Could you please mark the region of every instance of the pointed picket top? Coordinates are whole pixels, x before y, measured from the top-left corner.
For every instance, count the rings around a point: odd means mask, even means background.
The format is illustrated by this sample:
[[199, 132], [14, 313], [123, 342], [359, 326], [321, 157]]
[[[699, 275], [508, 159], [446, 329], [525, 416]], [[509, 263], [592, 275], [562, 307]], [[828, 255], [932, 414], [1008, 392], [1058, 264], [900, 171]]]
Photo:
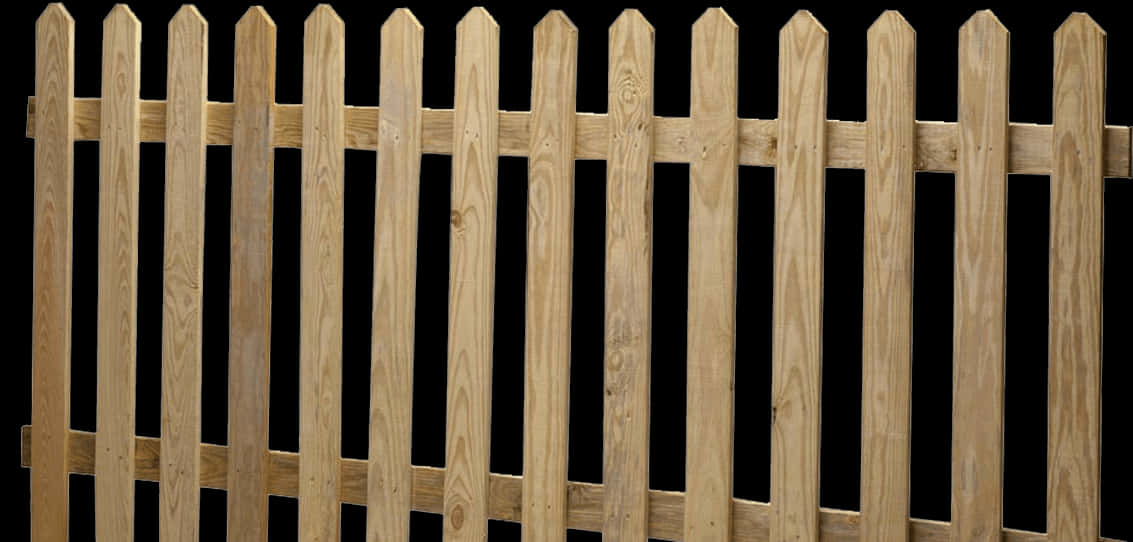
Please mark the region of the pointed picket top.
[[203, 32], [207, 31], [207, 22], [193, 4], [184, 4], [176, 13], [169, 23], [170, 30], [176, 27], [181, 27], [187, 29], [200, 29], [199, 31]]
[[544, 33], [549, 34], [553, 34], [555, 29], [562, 28], [568, 33], [573, 34], [577, 34], [577, 28], [562, 10], [555, 10], [551, 10], [539, 21], [534, 30], [535, 34], [539, 34]]
[[638, 28], [643, 31], [647, 31], [650, 36], [654, 33], [654, 28], [638, 9], [629, 8], [622, 11], [609, 28], [609, 32], [613, 34], [616, 28], [620, 31]]
[[140, 27], [140, 22], [130, 8], [126, 4], [120, 3], [115, 5], [104, 19], [104, 29], [113, 24], [125, 24], [129, 27], [135, 26]]
[[37, 28], [44, 28], [48, 25], [55, 25], [59, 24], [68, 25], [74, 25], [73, 19], [62, 3], [56, 2], [48, 5], [37, 19]]
[[330, 5], [325, 3], [317, 5], [305, 21], [304, 26], [305, 30], [323, 27], [331, 28], [339, 31], [344, 30], [344, 22], [341, 18]]
[[728, 29], [738, 31], [738, 27], [730, 16], [726, 13], [724, 9], [719, 7], [709, 8], [693, 23], [693, 31], [694, 35], [698, 32]]
[[1084, 12], [1073, 12], [1059, 27], [1054, 34], [1056, 41], [1067, 32], [1075, 32], [1083, 34], [1091, 34], [1106, 37], [1106, 32], [1092, 18], [1090, 15]]
[[470, 9], [457, 25], [458, 34], [461, 29], [476, 26], [488, 29], [492, 29], [498, 32], [499, 27], [497, 23], [487, 10], [481, 6], [477, 6]]
[[381, 26], [383, 32], [388, 28], [399, 28], [408, 29], [419, 34], [423, 33], [423, 27], [409, 8], [399, 8], [394, 10]]
[[899, 11], [893, 10], [886, 10], [881, 14], [869, 28], [867, 32], [868, 39], [872, 40], [875, 35], [886, 34], [894, 34], [906, 36], [915, 36], [915, 31], [912, 27]]
[[253, 28], [265, 28], [273, 32], [275, 31], [275, 24], [273, 20], [262, 6], [256, 5], [248, 8], [236, 24], [236, 32], [239, 36], [242, 30], [249, 31]]
[[826, 36], [828, 33], [824, 26], [807, 10], [798, 10], [782, 28], [779, 34], [781, 38], [789, 33], [794, 33], [800, 35], [809, 35], [810, 32], [816, 31]]
[[1009, 32], [990, 8], [976, 12], [960, 28], [961, 36], [966, 32], [992, 32], [1006, 36]]

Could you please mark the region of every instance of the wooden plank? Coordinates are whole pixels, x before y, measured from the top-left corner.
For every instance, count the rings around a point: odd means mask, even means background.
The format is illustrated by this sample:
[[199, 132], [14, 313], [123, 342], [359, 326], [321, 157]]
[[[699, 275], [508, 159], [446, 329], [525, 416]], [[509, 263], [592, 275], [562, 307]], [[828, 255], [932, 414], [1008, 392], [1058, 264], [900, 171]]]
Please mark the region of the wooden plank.
[[653, 198], [653, 160], [654, 30], [638, 10], [625, 9], [609, 29], [608, 97], [609, 123], [606, 210], [605, 331], [603, 478], [605, 489], [602, 530], [605, 541], [645, 542], [648, 535], [648, 505], [652, 246]]
[[908, 541], [910, 482], [910, 429], [912, 338], [912, 294], [916, 79], [916, 39], [914, 30], [897, 11], [885, 11], [868, 30], [867, 85], [867, 124], [866, 128], [863, 299], [863, 355], [861, 489], [861, 516], [860, 541]]
[[567, 469], [571, 326], [571, 285], [574, 214], [574, 148], [578, 31], [562, 11], [552, 10], [534, 28], [531, 99], [532, 119], [528, 170], [527, 263], [526, 304], [522, 539], [526, 542], [564, 542], [566, 538]]
[[[568, 529], [599, 531], [603, 526], [603, 508], [607, 487], [594, 483], [568, 482]], [[652, 539], [681, 540], [685, 495], [679, 492], [650, 490], [648, 496], [649, 506], [648, 533]], [[520, 520], [522, 505], [522, 477], [502, 474], [490, 474], [487, 509], [490, 518], [514, 522]], [[765, 542], [769, 540], [769, 504], [733, 498], [733, 539], [737, 542]], [[412, 469], [413, 510], [439, 514], [443, 509], [445, 469], [415, 465]], [[819, 512], [820, 542], [857, 542], [860, 519], [858, 512], [821, 508]], [[288, 497], [297, 497], [299, 454], [271, 450], [271, 494]], [[225, 445], [201, 444], [202, 487], [226, 489], [227, 458], [229, 450]], [[359, 505], [366, 505], [366, 460], [343, 459], [341, 463], [342, 490], [340, 502]], [[70, 431], [70, 473], [93, 474], [95, 433]], [[137, 437], [136, 475], [138, 480], [160, 481], [160, 439]], [[946, 542], [950, 540], [949, 523], [931, 520], [909, 519], [909, 539], [914, 542]], [[1047, 534], [1003, 528], [1003, 542], [1048, 542]], [[21, 464], [27, 468], [32, 462], [31, 425], [21, 428]], [[1122, 542], [1115, 539], [1102, 537], [1098, 542]]]
[[417, 232], [421, 150], [421, 117], [423, 62], [423, 29], [409, 9], [394, 10], [381, 28], [380, 100], [382, 105], [379, 137], [382, 150], [377, 156], [375, 211], [375, 228], [369, 455], [367, 479], [367, 540], [371, 542], [408, 542], [412, 490], [411, 459]]
[[66, 542], [68, 534], [68, 480], [70, 412], [71, 305], [74, 135], [73, 106], [74, 84], [74, 21], [62, 4], [54, 3], [45, 8], [36, 23], [36, 94], [43, 104], [35, 114], [36, 131], [34, 173], [34, 210], [32, 377], [32, 432], [30, 440], [35, 459], [30, 477], [31, 541], [36, 542]]
[[194, 6], [184, 5], [169, 23], [167, 90], [168, 109], [166, 162], [163, 287], [161, 428], [162, 482], [160, 487], [159, 536], [163, 542], [197, 542], [200, 518], [201, 368], [203, 259], [205, 207], [205, 151], [208, 25]]
[[955, 180], [955, 226], [953, 358], [951, 539], [958, 541], [981, 541], [997, 539], [1002, 518], [1004, 360], [1005, 306], [1005, 259], [1009, 51], [1009, 34], [990, 10], [976, 12], [959, 31], [959, 146], [958, 171]]
[[299, 448], [303, 452], [299, 465], [299, 541], [333, 541], [339, 538], [339, 472], [341, 431], [343, 291], [344, 171], [344, 101], [345, 49], [344, 23], [329, 5], [321, 4], [315, 8], [304, 24], [303, 100], [304, 104], [302, 170], [300, 270], [300, 372]]
[[1099, 500], [1101, 354], [1103, 197], [1102, 138], [1105, 109], [1106, 34], [1087, 14], [1073, 13], [1055, 33], [1052, 158], [1050, 225], [1049, 383], [1047, 507], [1047, 531], [1052, 539], [1074, 542], [1097, 539], [1099, 527]]
[[771, 482], [770, 537], [771, 541], [818, 541], [818, 511], [823, 263], [824, 170], [826, 147], [826, 96], [828, 40], [826, 31], [809, 12], [799, 11], [780, 32], [779, 73], [779, 150], [776, 172], [773, 286]]
[[[1051, 126], [1012, 122], [1009, 131], [1009, 173], [1048, 175], [1051, 171]], [[957, 170], [957, 122], [916, 121], [917, 171], [953, 172]], [[857, 169], [865, 168], [865, 122], [827, 120], [827, 167]], [[739, 119], [741, 165], [772, 166], [777, 164], [777, 120]], [[655, 137], [655, 162], [687, 163], [689, 155], [686, 144], [692, 127], [688, 118], [653, 117]], [[606, 114], [577, 113], [576, 159], [607, 159], [608, 118]], [[1130, 127], [1106, 125], [1104, 135], [1104, 176], [1127, 178], [1131, 176]], [[375, 133], [378, 115], [377, 107], [346, 106], [347, 149], [376, 150], [378, 145]], [[452, 110], [424, 109], [422, 152], [429, 154], [452, 154]], [[500, 156], [527, 156], [529, 113], [500, 111]], [[301, 148], [301, 105], [276, 105], [277, 120], [273, 138], [273, 146]], [[99, 98], [79, 98], [75, 100], [75, 140], [98, 140]], [[232, 103], [209, 102], [209, 145], [226, 145], [232, 142]], [[145, 99], [142, 103], [142, 141], [164, 141], [164, 101]], [[32, 96], [28, 102], [27, 137], [34, 137], [35, 100]]]
[[268, 414], [271, 316], [273, 150], [271, 144], [275, 75], [276, 26], [263, 8], [256, 6], [248, 9], [235, 26], [234, 100], [230, 250], [228, 436], [231, 458], [229, 464], [228, 535], [231, 542], [266, 542], [268, 502]]
[[446, 453], [446, 476], [444, 480], [444, 541], [449, 542], [481, 542], [487, 537], [494, 289], [499, 118], [499, 27], [486, 10], [473, 7], [457, 25], [453, 130], [452, 192], [451, 205]]
[[738, 121], [738, 27], [721, 8], [708, 9], [693, 25], [690, 103], [692, 130], [690, 142], [688, 301], [686, 479], [687, 500], [684, 516], [683, 541], [726, 540], [731, 532], [731, 517], [735, 343], [738, 187]]
[[100, 141], [98, 276], [97, 405], [96, 419], [98, 444], [95, 460], [95, 516], [96, 538], [104, 540], [131, 540], [133, 536], [134, 490], [135, 387], [136, 377], [139, 162], [140, 23], [125, 4], [117, 4], [103, 22], [103, 41], [101, 133], [106, 134]]

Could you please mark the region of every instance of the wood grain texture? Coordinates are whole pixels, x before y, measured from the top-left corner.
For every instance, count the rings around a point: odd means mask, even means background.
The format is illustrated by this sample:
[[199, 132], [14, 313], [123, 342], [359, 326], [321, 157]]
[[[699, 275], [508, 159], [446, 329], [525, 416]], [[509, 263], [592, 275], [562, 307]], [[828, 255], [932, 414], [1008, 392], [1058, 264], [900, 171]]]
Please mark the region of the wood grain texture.
[[[1009, 173], [1048, 175], [1051, 171], [1051, 126], [1026, 123], [1011, 123], [1009, 130]], [[957, 170], [957, 122], [917, 121], [916, 136], [917, 157], [915, 167], [917, 171], [952, 172]], [[864, 169], [866, 122], [827, 120], [826, 167]], [[778, 158], [778, 122], [773, 119], [739, 119], [739, 161], [741, 165], [776, 166]], [[688, 143], [691, 127], [690, 119], [657, 116], [652, 119], [655, 143], [655, 161], [659, 163], [687, 163], [689, 158]], [[575, 149], [576, 159], [609, 159], [606, 141], [610, 136], [608, 115], [581, 112], [577, 114]], [[347, 149], [376, 150], [379, 145], [375, 134], [380, 108], [369, 106], [346, 106]], [[1125, 126], [1105, 126], [1103, 170], [1106, 177], [1130, 177], [1130, 128]], [[427, 154], [452, 154], [452, 109], [424, 109], [422, 151]], [[528, 156], [530, 112], [500, 111], [500, 136], [499, 151], [501, 156]], [[277, 104], [275, 110], [278, 119], [272, 139], [274, 147], [302, 148], [301, 131], [302, 105]], [[99, 98], [76, 98], [75, 103], [76, 140], [97, 140], [99, 136]], [[209, 145], [226, 145], [232, 142], [232, 103], [209, 102]], [[164, 141], [164, 101], [145, 99], [142, 103], [142, 141]], [[35, 100], [32, 96], [28, 102], [27, 137], [34, 137]]]
[[562, 542], [566, 541], [568, 424], [570, 389], [571, 299], [574, 211], [574, 148], [578, 31], [561, 10], [548, 13], [534, 28], [531, 104], [532, 134], [528, 164], [527, 264], [526, 298], [522, 541], [527, 542]]
[[446, 453], [443, 506], [445, 542], [482, 542], [487, 537], [494, 288], [499, 120], [499, 27], [484, 8], [472, 8], [457, 26], [453, 134], [452, 186], [450, 224], [450, 253]]
[[134, 458], [136, 375], [139, 161], [140, 23], [125, 4], [117, 4], [103, 22], [103, 43], [101, 132], [107, 136], [100, 140], [97, 359], [97, 451], [95, 459], [95, 532], [99, 540], [132, 540], [134, 524]]
[[230, 542], [267, 542], [268, 482], [268, 415], [272, 286], [273, 150], [271, 144], [275, 79], [276, 26], [262, 7], [251, 7], [245, 13], [235, 27], [235, 51], [230, 250], [228, 425], [228, 441], [230, 448], [227, 529]]
[[304, 24], [303, 96], [304, 105], [304, 146], [302, 154], [300, 277], [300, 309], [299, 448], [302, 452], [299, 465], [299, 540], [303, 542], [333, 542], [339, 540], [339, 471], [341, 435], [343, 295], [344, 169], [344, 98], [345, 50], [344, 23], [329, 5], [321, 4], [314, 9]]
[[609, 29], [608, 90], [609, 129], [606, 196], [606, 224], [604, 404], [603, 481], [605, 485], [602, 530], [605, 541], [645, 542], [648, 535], [648, 517], [651, 302], [653, 206], [653, 163], [654, 29], [637, 10], [624, 10]]
[[913, 243], [916, 81], [916, 34], [906, 20], [896, 11], [885, 11], [868, 30], [864, 237], [863, 308], [861, 499], [860, 541], [907, 542], [910, 492], [910, 420], [911, 394]]
[[1075, 12], [1056, 32], [1054, 38], [1054, 63], [1053, 120], [1050, 226], [1049, 363], [1047, 513], [1047, 531], [1053, 540], [1076, 542], [1097, 539], [1099, 527], [1099, 484], [1101, 401], [1101, 318], [1103, 209], [1102, 132], [1105, 110], [1106, 34], [1088, 15]]
[[822, 347], [823, 227], [826, 138], [825, 128], [828, 40], [826, 31], [809, 12], [799, 11], [780, 32], [779, 71], [779, 155], [776, 169], [772, 333], [772, 371], [771, 496], [770, 539], [775, 542], [791, 541], [812, 542], [819, 538], [818, 489]]
[[32, 433], [30, 439], [35, 458], [30, 478], [31, 542], [66, 542], [68, 534], [69, 483], [68, 479], [70, 414], [71, 306], [74, 135], [73, 104], [75, 71], [74, 64], [74, 21], [62, 4], [52, 3], [36, 21], [35, 76], [36, 94], [42, 105], [34, 115], [38, 136], [35, 142], [34, 175], [34, 242], [32, 283]]
[[1009, 52], [1009, 34], [991, 11], [981, 11], [972, 16], [959, 30], [958, 77], [959, 168], [955, 179], [955, 257], [954, 262], [951, 528], [954, 541], [997, 541], [1002, 521], [1005, 295], [1005, 268]]
[[381, 30], [380, 100], [382, 105], [379, 132], [382, 151], [377, 155], [375, 213], [374, 277], [371, 352], [370, 442], [367, 481], [367, 541], [372, 542], [408, 542], [412, 490], [411, 459], [417, 236], [421, 149], [421, 118], [423, 59], [423, 28], [408, 9], [397, 9], [384, 23]]
[[738, 100], [738, 27], [721, 8], [708, 9], [693, 25], [690, 102], [693, 129], [690, 144], [688, 299], [686, 477], [686, 500], [683, 541], [726, 540], [731, 531], [731, 514], [733, 450], [738, 188], [737, 116]]
[[200, 455], [201, 431], [203, 259], [205, 216], [205, 150], [208, 31], [207, 23], [193, 5], [184, 5], [169, 23], [167, 87], [167, 122], [164, 245], [161, 420], [162, 450], [159, 520], [159, 535], [162, 542], [196, 542], [199, 536], [200, 510]]
[[[600, 484], [568, 482], [567, 528], [588, 531], [601, 531], [604, 523], [603, 504], [608, 488]], [[648, 532], [650, 538], [681, 541], [685, 495], [681, 492], [650, 490], [648, 494], [649, 511]], [[491, 473], [488, 483], [487, 509], [489, 518], [513, 522], [520, 521], [522, 513], [522, 477]], [[765, 542], [769, 540], [769, 504], [733, 498], [733, 523], [732, 540], [739, 542]], [[412, 472], [412, 510], [439, 514], [443, 509], [446, 469], [414, 465]], [[822, 508], [819, 512], [819, 542], [858, 542], [860, 515], [856, 512]], [[277, 451], [270, 451], [270, 491], [273, 496], [297, 497], [299, 454]], [[201, 486], [225, 490], [229, 448], [224, 446], [201, 444]], [[340, 498], [343, 503], [365, 505], [367, 461], [344, 458], [341, 462], [342, 489]], [[71, 431], [69, 441], [70, 473], [93, 474], [95, 433]], [[136, 475], [138, 480], [160, 481], [160, 439], [137, 437]], [[912, 518], [909, 522], [909, 539], [913, 542], [948, 542], [950, 537], [949, 523]], [[1004, 542], [1048, 542], [1047, 534], [1005, 528], [1001, 531]], [[24, 467], [30, 466], [32, 459], [31, 426], [21, 428], [22, 443], [21, 462]], [[1099, 542], [1122, 542], [1112, 538], [1098, 538]]]

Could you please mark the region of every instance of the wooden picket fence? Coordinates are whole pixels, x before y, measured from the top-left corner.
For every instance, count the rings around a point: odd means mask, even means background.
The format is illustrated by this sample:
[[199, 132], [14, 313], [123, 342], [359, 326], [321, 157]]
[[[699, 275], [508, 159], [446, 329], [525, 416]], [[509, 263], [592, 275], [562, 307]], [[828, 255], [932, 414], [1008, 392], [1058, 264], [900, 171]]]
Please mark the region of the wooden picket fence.
[[[1008, 122], [1008, 32], [990, 11], [976, 13], [959, 31], [958, 123], [916, 120], [915, 35], [899, 13], [885, 12], [868, 31], [868, 121], [846, 122], [826, 119], [828, 38], [825, 29], [806, 11], [793, 16], [780, 33], [778, 120], [742, 119], [737, 115], [738, 28], [721, 9], [709, 9], [693, 26], [690, 118], [654, 117], [654, 32], [639, 12], [627, 9], [609, 28], [608, 114], [575, 112], [578, 32], [562, 12], [552, 12], [535, 27], [530, 113], [499, 111], [499, 28], [485, 9], [472, 9], [457, 26], [454, 108], [422, 108], [422, 28], [408, 10], [396, 10], [381, 28], [379, 108], [344, 104], [344, 23], [329, 6], [318, 6], [305, 23], [302, 105], [275, 104], [276, 27], [263, 8], [251, 7], [236, 26], [234, 104], [207, 101], [207, 24], [194, 7], [184, 6], [169, 24], [167, 99], [139, 99], [140, 22], [121, 4], [103, 22], [102, 98], [74, 98], [74, 22], [61, 4], [51, 4], [37, 22], [35, 97], [29, 100], [27, 134], [35, 139], [33, 419], [23, 432], [23, 463], [31, 468], [32, 541], [67, 539], [69, 473], [95, 474], [95, 524], [99, 541], [133, 540], [134, 480], [160, 480], [160, 540], [197, 540], [200, 486], [227, 489], [229, 540], [265, 541], [268, 494], [298, 497], [300, 541], [338, 541], [340, 502], [368, 506], [367, 541], [407, 541], [411, 509], [443, 514], [445, 541], [484, 541], [489, 518], [521, 522], [524, 541], [562, 541], [568, 528], [602, 532], [609, 541], [937, 541], [1078, 542], [1099, 540], [1099, 472], [1102, 204], [1103, 177], [1131, 177], [1131, 128], [1104, 125], [1106, 35], [1086, 14], [1073, 14], [1054, 35], [1053, 126]], [[1047, 534], [1002, 529], [1006, 179], [1009, 172], [1051, 176]], [[909, 467], [913, 185], [916, 170], [956, 173], [951, 523], [909, 519]], [[861, 512], [819, 508], [819, 484], [824, 168], [865, 169], [865, 221]], [[737, 173], [739, 165], [775, 167], [771, 503], [733, 499], [733, 381], [736, 331]], [[690, 164], [686, 492], [648, 489], [652, 206], [652, 164]], [[577, 159], [607, 160], [603, 485], [568, 481], [566, 471], [574, 164]], [[410, 459], [418, 184], [422, 153], [453, 155], [445, 469], [413, 465]], [[529, 174], [523, 477], [489, 473], [497, 157], [526, 156]], [[344, 148], [377, 150], [369, 460], [342, 459], [340, 452]], [[302, 148], [299, 454], [270, 450], [267, 437], [274, 147]], [[232, 145], [232, 187], [228, 446], [201, 443], [201, 317], [206, 145]], [[134, 429], [139, 167], [141, 141], [166, 142], [161, 439], [137, 437]], [[74, 141], [100, 141], [96, 434], [70, 430], [71, 260]]]

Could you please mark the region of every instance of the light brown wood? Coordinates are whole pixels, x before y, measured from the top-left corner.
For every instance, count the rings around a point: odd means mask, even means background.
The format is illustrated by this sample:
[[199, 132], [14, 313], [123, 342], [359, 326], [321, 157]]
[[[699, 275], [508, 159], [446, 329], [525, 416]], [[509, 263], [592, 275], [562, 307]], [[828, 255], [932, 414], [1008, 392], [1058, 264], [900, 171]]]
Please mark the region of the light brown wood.
[[34, 175], [34, 241], [32, 285], [32, 431], [30, 439], [35, 459], [30, 477], [31, 542], [66, 542], [68, 534], [69, 483], [68, 479], [70, 412], [71, 305], [74, 135], [73, 107], [74, 83], [74, 21], [61, 3], [53, 3], [46, 8], [36, 21], [36, 94], [44, 105], [34, 114], [38, 137], [35, 142]]
[[230, 447], [227, 529], [230, 542], [267, 542], [268, 486], [268, 411], [271, 319], [273, 150], [271, 140], [273, 125], [272, 104], [274, 99], [276, 32], [275, 24], [261, 7], [249, 8], [235, 26], [234, 112], [233, 119], [230, 255], [228, 417], [228, 443]]
[[953, 541], [996, 541], [1002, 520], [1004, 359], [1005, 307], [1005, 268], [1009, 51], [1009, 34], [992, 12], [984, 10], [973, 15], [959, 30], [958, 77], [959, 136], [958, 171], [955, 180], [955, 257], [954, 262], [951, 528]]
[[97, 402], [96, 420], [98, 445], [95, 460], [95, 536], [101, 540], [132, 540], [134, 523], [134, 459], [136, 372], [139, 161], [140, 23], [125, 4], [117, 4], [103, 22], [103, 43], [101, 132], [108, 135], [100, 140], [98, 277]]
[[[602, 530], [606, 487], [600, 484], [568, 482], [567, 528], [589, 531]], [[685, 495], [679, 492], [650, 490], [648, 528], [651, 539], [681, 540]], [[521, 519], [522, 477], [491, 473], [488, 484], [487, 511], [492, 519], [516, 522]], [[733, 540], [737, 542], [765, 542], [769, 540], [769, 504], [733, 498]], [[443, 510], [445, 468], [414, 466], [412, 508], [417, 511], [439, 513]], [[858, 542], [860, 519], [858, 512], [822, 508], [819, 512], [820, 542]], [[299, 454], [277, 451], [270, 451], [270, 493], [293, 498], [298, 494], [298, 472]], [[366, 460], [342, 459], [341, 464], [342, 489], [340, 502], [359, 505], [366, 505]], [[228, 450], [225, 446], [201, 444], [202, 469], [201, 476], [202, 487], [226, 489]], [[70, 473], [92, 475], [95, 450], [95, 433], [71, 431], [69, 441]], [[138, 480], [160, 481], [160, 439], [136, 437], [136, 475]], [[950, 535], [948, 522], [912, 519], [909, 525], [911, 542], [948, 542]], [[1004, 542], [1048, 542], [1046, 534], [1004, 528], [1002, 532]], [[31, 426], [22, 427], [21, 461], [24, 467], [31, 466]], [[1122, 542], [1111, 538], [1098, 538], [1099, 542]]]
[[1086, 14], [1074, 13], [1055, 31], [1054, 44], [1053, 124], [1050, 223], [1049, 374], [1048, 425], [1047, 530], [1053, 540], [1076, 542], [1097, 539], [1099, 528], [1099, 479], [1101, 412], [1101, 385], [1103, 206], [1102, 134], [1105, 110], [1106, 33]]
[[910, 492], [910, 429], [912, 338], [912, 296], [916, 81], [916, 34], [906, 20], [896, 11], [885, 11], [868, 30], [864, 237], [863, 306], [861, 497], [861, 541], [907, 542]]
[[738, 119], [738, 27], [721, 8], [710, 8], [693, 24], [692, 35], [690, 110], [693, 129], [690, 141], [687, 379], [687, 415], [685, 485], [688, 498], [684, 512], [683, 541], [726, 540], [731, 532], [731, 514], [733, 449], [738, 189]]
[[161, 542], [197, 542], [200, 521], [200, 472], [202, 360], [202, 302], [205, 201], [205, 150], [208, 25], [194, 6], [184, 5], [169, 23], [167, 92], [168, 108], [166, 156], [162, 346], [161, 440], [162, 450], [159, 520], [159, 534]]
[[299, 464], [299, 540], [305, 542], [334, 541], [339, 539], [339, 516], [342, 372], [344, 189], [344, 108], [345, 44], [344, 23], [329, 5], [321, 4], [314, 9], [304, 26], [303, 99], [304, 103], [301, 208], [300, 291], [299, 449], [302, 453]]
[[443, 503], [445, 542], [483, 542], [487, 535], [490, 432], [497, 185], [499, 74], [499, 27], [484, 8], [472, 8], [457, 25], [453, 130], [452, 193], [451, 198], [446, 455]]
[[[1048, 175], [1051, 171], [1051, 126], [1012, 122], [1009, 129], [1009, 173]], [[957, 122], [917, 121], [916, 136], [917, 156], [916, 171], [953, 172], [957, 170]], [[828, 120], [826, 167], [860, 169], [865, 167], [865, 122]], [[739, 119], [739, 161], [741, 165], [772, 166], [777, 165], [778, 143], [778, 121], [763, 119]], [[689, 118], [653, 117], [655, 137], [655, 161], [662, 163], [687, 163], [689, 156], [687, 146], [692, 127]], [[577, 113], [575, 151], [576, 159], [608, 159], [609, 121], [606, 114]], [[1106, 126], [1104, 134], [1103, 172], [1106, 177], [1130, 177], [1130, 126]], [[347, 149], [376, 150], [377, 107], [346, 106]], [[424, 109], [422, 151], [427, 154], [452, 154], [452, 110]], [[529, 112], [500, 111], [500, 156], [527, 156], [529, 149]], [[275, 109], [278, 119], [273, 135], [273, 146], [301, 148], [302, 105], [278, 104]], [[99, 98], [79, 98], [75, 100], [75, 140], [98, 140]], [[208, 142], [211, 146], [231, 144], [232, 104], [210, 102]], [[163, 141], [165, 102], [156, 100], [142, 101], [142, 141]], [[35, 100], [33, 96], [28, 103], [27, 137], [34, 137]]]
[[608, 97], [609, 123], [606, 206], [606, 230], [603, 481], [605, 485], [602, 531], [605, 541], [644, 542], [648, 535], [648, 507], [651, 303], [653, 200], [653, 161], [654, 29], [637, 10], [624, 10], [609, 30]]
[[550, 11], [534, 28], [531, 104], [531, 137], [528, 165], [527, 261], [526, 301], [522, 539], [526, 542], [565, 542], [566, 534], [568, 423], [570, 389], [571, 289], [574, 213], [574, 148], [578, 31], [561, 10]]
[[382, 151], [377, 155], [374, 240], [374, 274], [371, 353], [370, 441], [367, 480], [367, 541], [372, 542], [408, 542], [412, 490], [411, 459], [417, 232], [421, 150], [421, 115], [423, 64], [423, 29], [409, 9], [394, 10], [381, 28], [380, 100], [382, 105], [379, 137]]
[[776, 169], [772, 333], [772, 397], [770, 539], [774, 542], [794, 541], [813, 542], [819, 538], [818, 494], [822, 341], [823, 231], [826, 149], [826, 98], [828, 41], [827, 32], [809, 12], [799, 11], [780, 32], [779, 71], [779, 155]]

